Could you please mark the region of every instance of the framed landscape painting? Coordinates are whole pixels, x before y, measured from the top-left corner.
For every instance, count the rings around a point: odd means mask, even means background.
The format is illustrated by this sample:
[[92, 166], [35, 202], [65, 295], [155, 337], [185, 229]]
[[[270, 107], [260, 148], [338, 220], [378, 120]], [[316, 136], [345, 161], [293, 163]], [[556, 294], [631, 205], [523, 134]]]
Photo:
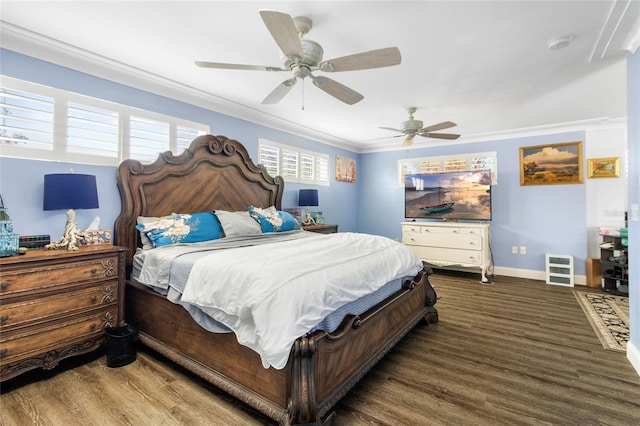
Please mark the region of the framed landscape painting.
[[520, 147], [520, 184], [524, 186], [531, 185], [568, 184], [577, 184], [583, 182], [582, 149], [582, 142], [579, 141], [526, 147]]
[[598, 158], [588, 159], [587, 163], [588, 173], [588, 178], [599, 178], [612, 177], [616, 178], [619, 177], [619, 157], [612, 157], [610, 158]]

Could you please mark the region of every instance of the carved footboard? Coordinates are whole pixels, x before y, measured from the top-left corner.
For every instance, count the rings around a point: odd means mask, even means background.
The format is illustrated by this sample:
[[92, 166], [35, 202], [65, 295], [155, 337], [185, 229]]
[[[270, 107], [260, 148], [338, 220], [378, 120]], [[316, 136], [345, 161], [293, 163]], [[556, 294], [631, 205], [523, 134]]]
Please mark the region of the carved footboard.
[[311, 423], [320, 424], [330, 421], [333, 415], [331, 410], [340, 399], [402, 338], [419, 322], [434, 323], [438, 321], [437, 311], [434, 307], [437, 297], [428, 280], [428, 275], [432, 274], [432, 269], [423, 269], [415, 279], [404, 283], [403, 290], [360, 316], [350, 316], [345, 319], [339, 329], [330, 334], [318, 332], [306, 338], [301, 338], [296, 341], [292, 360], [294, 364], [293, 395], [291, 410], [292, 421], [299, 423]]
[[330, 422], [335, 404], [404, 336], [421, 320], [428, 323], [437, 322], [436, 295], [428, 280], [431, 270], [423, 270], [414, 279], [405, 283], [401, 291], [360, 316], [348, 316], [332, 335], [321, 331], [296, 340], [288, 363], [283, 370], [264, 369], [257, 354], [236, 342], [234, 335], [209, 333], [196, 324], [183, 308], [168, 301], [162, 296], [134, 283], [129, 283], [127, 294], [127, 320], [139, 322], [141, 342], [216, 386], [282, 424], [321, 424]]

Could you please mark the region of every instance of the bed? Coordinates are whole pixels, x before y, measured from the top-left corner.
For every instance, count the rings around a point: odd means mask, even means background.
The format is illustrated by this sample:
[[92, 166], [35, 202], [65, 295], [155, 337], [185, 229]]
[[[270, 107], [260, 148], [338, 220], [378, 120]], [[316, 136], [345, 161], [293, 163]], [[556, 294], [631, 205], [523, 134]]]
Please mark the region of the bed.
[[144, 244], [136, 227], [140, 217], [162, 217], [176, 212], [189, 213], [208, 211], [245, 211], [249, 205], [280, 210], [285, 181], [278, 177], [270, 177], [264, 168], [253, 163], [242, 143], [222, 136], [205, 135], [196, 138], [182, 154], [176, 156], [169, 152], [162, 153], [154, 163], [144, 165], [134, 160], [124, 160], [117, 170], [117, 179], [122, 202], [122, 210], [116, 221], [114, 233], [115, 243], [128, 248], [125, 314], [126, 322], [134, 322], [139, 326], [140, 342], [264, 414], [280, 424], [329, 424], [333, 416], [333, 407], [397, 342], [419, 323], [428, 324], [437, 322], [436, 295], [427, 278], [432, 270], [422, 267], [415, 275], [401, 282], [397, 290], [360, 314], [347, 314], [333, 331], [316, 330], [297, 337], [291, 345], [284, 366], [264, 368], [264, 361], [256, 351], [238, 343], [235, 333], [213, 333], [200, 326], [184, 307], [170, 301], [166, 295], [136, 281], [133, 277], [134, 256]]

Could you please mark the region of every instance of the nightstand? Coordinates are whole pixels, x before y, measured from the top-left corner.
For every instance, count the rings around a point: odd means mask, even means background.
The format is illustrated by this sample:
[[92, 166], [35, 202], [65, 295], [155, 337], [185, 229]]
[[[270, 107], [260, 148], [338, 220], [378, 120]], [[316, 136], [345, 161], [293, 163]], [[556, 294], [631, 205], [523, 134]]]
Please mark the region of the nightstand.
[[332, 224], [323, 224], [321, 225], [315, 225], [303, 226], [304, 230], [313, 232], [318, 233], [326, 234], [337, 233], [338, 231], [338, 225]]
[[78, 251], [56, 250], [32, 250], [23, 255], [0, 258], [0, 382], [9, 379], [34, 368], [52, 369], [64, 358], [86, 353], [98, 348], [103, 341], [104, 329], [124, 324], [124, 296], [126, 248], [109, 245], [82, 246]]

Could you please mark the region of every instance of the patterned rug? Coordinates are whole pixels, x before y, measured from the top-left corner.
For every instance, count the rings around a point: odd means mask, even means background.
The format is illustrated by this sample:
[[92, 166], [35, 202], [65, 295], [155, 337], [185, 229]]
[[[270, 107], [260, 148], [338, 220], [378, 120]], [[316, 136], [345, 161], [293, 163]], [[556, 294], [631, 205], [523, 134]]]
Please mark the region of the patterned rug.
[[629, 340], [629, 306], [628, 297], [616, 296], [604, 293], [600, 293], [573, 291], [576, 297], [602, 344], [605, 349], [615, 351], [626, 352], [627, 341]]

